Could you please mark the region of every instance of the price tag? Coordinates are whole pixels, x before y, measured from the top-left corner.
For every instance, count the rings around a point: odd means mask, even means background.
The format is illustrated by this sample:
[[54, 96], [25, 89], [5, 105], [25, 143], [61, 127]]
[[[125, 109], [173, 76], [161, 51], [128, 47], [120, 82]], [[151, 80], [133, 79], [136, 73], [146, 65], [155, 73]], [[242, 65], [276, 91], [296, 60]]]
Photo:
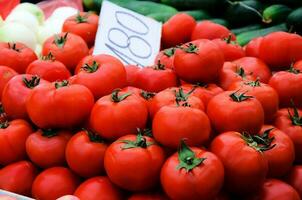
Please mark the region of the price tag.
[[160, 49], [161, 28], [162, 24], [152, 19], [116, 5], [108, 1], [104, 1], [101, 10], [99, 23], [93, 55], [102, 54], [108, 54], [116, 57], [125, 64], [133, 64], [143, 66], [147, 66], [153, 64], [156, 56]]

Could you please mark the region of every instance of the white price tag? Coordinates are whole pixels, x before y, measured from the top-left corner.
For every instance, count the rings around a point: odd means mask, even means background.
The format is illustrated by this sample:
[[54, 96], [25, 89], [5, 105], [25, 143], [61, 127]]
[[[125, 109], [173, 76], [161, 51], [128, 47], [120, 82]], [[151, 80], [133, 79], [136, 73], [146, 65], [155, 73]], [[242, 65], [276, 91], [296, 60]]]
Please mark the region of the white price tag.
[[136, 64], [142, 66], [147, 66], [153, 64], [156, 56], [160, 49], [161, 29], [162, 24], [152, 19], [116, 5], [108, 1], [104, 1], [102, 5], [98, 29], [95, 44], [93, 55], [102, 54], [108, 54], [117, 57], [125, 64]]

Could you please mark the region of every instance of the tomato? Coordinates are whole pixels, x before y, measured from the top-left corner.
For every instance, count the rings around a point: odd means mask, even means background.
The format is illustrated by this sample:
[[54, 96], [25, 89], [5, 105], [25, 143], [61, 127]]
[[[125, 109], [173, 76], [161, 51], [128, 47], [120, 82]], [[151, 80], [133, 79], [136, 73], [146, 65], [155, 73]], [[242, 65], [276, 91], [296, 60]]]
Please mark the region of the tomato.
[[295, 105], [301, 108], [302, 108], [302, 92], [301, 94], [302, 86], [302, 66], [301, 69], [300, 69], [293, 67], [292, 66], [289, 70], [276, 72], [271, 78], [269, 82], [269, 85], [274, 88], [277, 92], [279, 96], [280, 104], [281, 107], [287, 107], [291, 106], [291, 101], [293, 101]]
[[57, 81], [61, 81], [69, 78], [71, 75], [69, 71], [63, 63], [59, 61], [55, 60], [55, 59], [50, 52], [48, 56], [43, 56], [41, 60], [36, 60], [29, 64], [26, 70], [26, 74], [38, 75], [40, 77], [45, 80], [52, 82]]
[[263, 39], [263, 37], [258, 37], [253, 39], [245, 46], [245, 50], [246, 56], [253, 57], [259, 57], [259, 51], [260, 45]]
[[174, 71], [171, 69], [166, 68], [165, 66], [160, 63], [157, 64], [149, 67], [145, 67], [140, 70], [139, 71], [136, 76], [136, 84], [133, 86], [140, 88], [149, 92], [159, 92], [167, 88], [177, 86], [178, 82], [177, 77]]
[[120, 190], [113, 184], [111, 182], [106, 176], [97, 176], [99, 177], [95, 177], [88, 179], [81, 184], [76, 190], [74, 194], [76, 196], [82, 200], [97, 200], [95, 199], [102, 200], [122, 200], [122, 194]]
[[154, 65], [155, 64], [159, 63], [157, 62], [159, 62], [166, 66], [165, 67], [170, 69], [174, 69], [173, 63], [174, 59], [174, 56], [176, 48], [172, 47], [173, 48], [166, 49], [159, 52], [155, 59]]
[[65, 20], [62, 29], [63, 32], [67, 32], [72, 33], [81, 37], [87, 44], [90, 47], [94, 44], [97, 30], [99, 17], [95, 14], [90, 12], [79, 12], [78, 14], [71, 16]]
[[85, 131], [81, 131], [74, 135], [70, 140], [67, 145], [66, 150], [66, 159], [69, 166], [73, 171], [82, 177], [88, 178], [99, 175], [104, 173], [104, 157], [107, 146], [101, 138], [97, 134], [87, 130]]
[[163, 46], [166, 47], [171, 47], [190, 41], [190, 38], [193, 30], [196, 24], [196, 23], [195, 19], [191, 16], [182, 12], [171, 17], [168, 21], [163, 24], [162, 31], [162, 38]]
[[88, 56], [89, 55], [93, 55], [94, 47], [93, 45], [89, 50]]
[[244, 131], [253, 134], [255, 134], [259, 132], [264, 122], [264, 112], [260, 102], [252, 96], [245, 95], [245, 93], [238, 92], [232, 91], [228, 91], [217, 95], [211, 99], [208, 105], [207, 110], [208, 117], [210, 118], [213, 128], [220, 133], [227, 131], [235, 131], [242, 132]]
[[230, 35], [226, 38], [220, 39], [221, 38], [215, 39], [213, 41], [221, 50], [223, 52], [225, 61], [232, 61], [241, 58], [245, 56], [245, 52], [243, 48], [239, 45], [231, 41], [232, 37], [232, 35]]
[[40, 173], [36, 178], [33, 183], [32, 188], [32, 195], [35, 199], [52, 200], [56, 199], [65, 195], [73, 194], [77, 187], [79, 183], [79, 179], [68, 169], [63, 167], [53, 167], [48, 169], [47, 169]]
[[143, 129], [146, 124], [148, 116], [148, 110], [147, 106], [141, 99], [141, 97], [131, 93], [124, 93], [116, 90], [110, 95], [108, 95], [101, 98], [96, 102], [92, 110], [90, 117], [90, 124], [93, 130], [100, 134], [104, 139], [114, 140], [124, 135], [130, 134], [135, 132], [137, 128]]
[[265, 157], [262, 153], [272, 147], [260, 145], [256, 141], [251, 135], [247, 134], [241, 134], [238, 132], [231, 131], [229, 132], [225, 132], [219, 135], [212, 141], [210, 149], [212, 152], [220, 158], [224, 166], [225, 172], [225, 186], [228, 191], [240, 195], [244, 194], [246, 195], [254, 192], [258, 190], [261, 186], [264, 181], [267, 174], [268, 168], [268, 163]]
[[166, 196], [160, 193], [148, 192], [144, 192], [146, 193], [135, 193], [131, 195], [128, 199], [129, 200], [170, 200]]
[[0, 170], [0, 189], [16, 193], [21, 195], [25, 195], [29, 196], [31, 194], [31, 190], [32, 184], [37, 173], [37, 169], [35, 168], [33, 164], [27, 161], [19, 161], [6, 166]]
[[71, 33], [65, 33], [63, 32], [56, 35], [52, 36], [45, 41], [42, 48], [42, 56], [46, 56], [51, 52], [57, 60], [61, 62], [71, 71], [73, 71], [81, 59], [87, 55], [88, 55], [89, 50], [86, 43], [85, 42], [81, 37]]
[[93, 94], [96, 100], [103, 96], [111, 93], [115, 89], [124, 87], [126, 84], [126, 73], [124, 65], [117, 59], [109, 55], [102, 54], [94, 56], [87, 56], [81, 61], [77, 67], [75, 76], [70, 80], [71, 84], [80, 84], [86, 86]]
[[153, 119], [155, 115], [162, 107], [172, 105], [176, 105], [177, 101], [181, 102], [185, 102], [186, 101], [190, 104], [192, 108], [196, 108], [201, 110], [205, 110], [203, 102], [199, 99], [190, 93], [194, 92], [193, 88], [189, 90], [186, 92], [181, 88], [168, 88], [156, 94], [151, 100], [149, 104], [149, 109], [150, 117]]
[[139, 134], [137, 135], [127, 135], [120, 138], [116, 141], [110, 145], [105, 153], [105, 169], [109, 178], [113, 183], [122, 188], [127, 190], [134, 191], [142, 191], [150, 189], [156, 186], [162, 165], [163, 165], [165, 158], [164, 150], [160, 146], [155, 143], [155, 140], [149, 137]]
[[297, 108], [283, 108], [285, 109], [281, 109], [277, 112], [274, 124], [276, 127], [288, 135], [292, 140], [294, 144], [295, 148], [295, 161], [298, 163], [302, 164], [302, 110], [298, 110]]
[[203, 20], [196, 25], [193, 31], [191, 36], [191, 40], [203, 39], [207, 39], [211, 40], [219, 38], [220, 39], [227, 38], [230, 34], [231, 36], [231, 40], [236, 40], [236, 36], [228, 29], [225, 27], [221, 25], [207, 20]]
[[3, 91], [5, 86], [10, 79], [17, 75], [17, 72], [14, 70], [8, 67], [4, 66], [0, 66], [0, 78], [1, 76], [0, 81], [0, 101], [2, 97], [2, 93]]
[[37, 59], [37, 57], [33, 50], [21, 43], [14, 43], [0, 42], [0, 65], [3, 65], [11, 68], [14, 70], [19, 73], [25, 73], [25, 71], [28, 65], [32, 62]]
[[205, 113], [199, 109], [195, 108], [191, 108], [188, 102], [182, 102], [177, 105], [162, 107], [155, 115], [153, 120], [152, 127], [154, 138], [160, 143], [166, 147], [172, 148], [176, 149], [179, 145], [179, 143], [182, 138], [186, 138], [188, 145], [193, 146], [199, 146], [204, 144], [209, 138], [211, 130], [211, 127], [209, 119]]
[[202, 40], [195, 41], [186, 44], [176, 50], [174, 57], [174, 68], [176, 73], [179, 77], [185, 81], [194, 83], [199, 82], [207, 83], [216, 81], [218, 77], [218, 73], [223, 65], [224, 59], [222, 51], [213, 42], [209, 40], [204, 39]]
[[[48, 168], [56, 166], [61, 166], [65, 164], [65, 150], [68, 140], [72, 137], [72, 133], [68, 131], [45, 130], [39, 130], [29, 136], [26, 141], [26, 150], [27, 154], [32, 162], [38, 166], [42, 168]], [[47, 155], [47, 159], [45, 159], [45, 155]]]
[[129, 65], [125, 66], [127, 77], [127, 86], [135, 86], [136, 84], [137, 75], [140, 69], [140, 67], [136, 65]]
[[287, 181], [299, 194], [301, 199], [302, 195], [302, 166], [300, 165], [296, 165], [298, 166], [294, 166], [291, 170], [287, 177]]
[[264, 36], [261, 42], [259, 49], [259, 57], [273, 69], [281, 69], [290, 65], [291, 63], [299, 60], [302, 59], [302, 37], [296, 34], [293, 34], [285, 32], [274, 32]]
[[25, 120], [17, 119], [18, 120], [6, 121], [1, 123], [0, 126], [0, 147], [1, 145], [0, 154], [0, 163], [1, 165], [5, 165], [18, 161], [25, 159], [26, 157], [25, 143], [28, 136], [33, 132], [32, 128], [29, 123], [28, 124]]
[[275, 179], [267, 179], [261, 187], [260, 191], [255, 195], [247, 199], [252, 200], [275, 200], [279, 199], [286, 200], [300, 200], [300, 198], [298, 192], [291, 186], [282, 181]]
[[220, 160], [212, 153], [195, 147], [189, 148], [182, 139], [179, 151], [168, 158], [165, 162], [162, 168], [160, 177], [162, 186], [167, 195], [172, 199], [183, 200], [189, 199], [192, 200], [212, 200], [219, 192], [223, 184], [224, 178], [224, 169], [222, 164]]
[[0, 103], [0, 123], [2, 123], [8, 120], [7, 117], [6, 112], [5, 114], [1, 101]]
[[258, 80], [254, 81], [249, 81], [235, 82], [227, 89], [235, 91], [239, 90], [247, 93], [245, 94], [253, 96], [261, 103], [264, 113], [266, 123], [267, 122], [272, 122], [279, 107], [279, 98], [277, 92], [273, 88], [268, 85], [264, 83], [262, 83]]
[[75, 196], [71, 195], [66, 195], [57, 199], [55, 200], [81, 200]]

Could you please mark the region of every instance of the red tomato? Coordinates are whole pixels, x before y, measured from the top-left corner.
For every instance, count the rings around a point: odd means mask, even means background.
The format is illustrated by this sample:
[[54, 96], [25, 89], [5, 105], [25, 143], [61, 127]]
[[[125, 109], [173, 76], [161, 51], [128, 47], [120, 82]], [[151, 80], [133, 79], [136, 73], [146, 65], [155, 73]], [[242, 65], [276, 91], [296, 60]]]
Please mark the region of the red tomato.
[[120, 138], [109, 146], [105, 154], [105, 169], [109, 178], [113, 183], [122, 188], [127, 190], [134, 191], [142, 191], [147, 190], [153, 188], [157, 184], [161, 168], [164, 162], [165, 158], [164, 150], [160, 146], [155, 143], [155, 140], [149, 137], [138, 134], [139, 135], [127, 135]]
[[17, 119], [17, 120], [2, 122], [0, 125], [0, 147], [1, 145], [0, 154], [0, 163], [1, 165], [5, 165], [18, 161], [25, 159], [26, 157], [25, 143], [28, 136], [33, 132], [32, 128], [29, 123], [28, 124], [25, 120]]
[[203, 40], [194, 41], [186, 44], [176, 50], [174, 57], [174, 68], [176, 73], [179, 77], [185, 81], [190, 82], [200, 82], [207, 83], [216, 81], [218, 77], [218, 73], [223, 65], [224, 59], [223, 54], [219, 47], [212, 42], [213, 41], [203, 39]]
[[[68, 131], [45, 130], [39, 130], [32, 134], [27, 138], [26, 143], [26, 150], [27, 154], [32, 162], [42, 168], [48, 168], [56, 166], [63, 166], [65, 163], [65, 151], [68, 140], [72, 137], [72, 133]], [[47, 159], [45, 159], [45, 155], [47, 155]]]
[[139, 66], [135, 65], [128, 65], [126, 66], [125, 66], [127, 77], [127, 86], [135, 86], [136, 84], [137, 75], [139, 71], [141, 68]]
[[292, 140], [294, 144], [295, 148], [295, 161], [298, 163], [302, 164], [302, 110], [299, 110], [295, 108], [289, 108], [291, 109], [283, 108], [285, 109], [281, 109], [277, 112], [274, 125], [289, 136]]
[[261, 103], [264, 113], [266, 123], [267, 122], [272, 122], [278, 109], [279, 105], [279, 98], [277, 92], [273, 88], [268, 85], [264, 83], [260, 83], [259, 80], [255, 80], [257, 81], [250, 81], [236, 82], [231, 85], [228, 89], [230, 90], [237, 91], [239, 90], [247, 93], [245, 94], [253, 96]]
[[73, 171], [82, 177], [88, 178], [99, 175], [104, 173], [104, 157], [107, 146], [104, 142], [100, 137], [100, 136], [90, 131], [81, 131], [74, 135], [69, 141], [66, 148], [66, 159], [69, 166]]
[[252, 200], [276, 200], [280, 199], [285, 200], [300, 200], [300, 198], [298, 192], [291, 186], [282, 181], [275, 179], [267, 179], [261, 187], [260, 191], [255, 195], [247, 199]]
[[124, 65], [117, 59], [109, 55], [101, 54], [94, 56], [87, 56], [81, 61], [77, 67], [76, 71], [76, 75], [71, 79], [71, 84], [80, 84], [86, 86], [93, 94], [96, 100], [103, 96], [111, 93], [115, 89], [124, 87], [126, 84], [126, 73]]
[[32, 196], [37, 199], [46, 200], [52, 200], [56, 199], [65, 195], [73, 194], [77, 187], [79, 183], [79, 179], [68, 169], [63, 167], [54, 167], [47, 169], [40, 173], [36, 178], [33, 183], [32, 188]]
[[28, 197], [31, 193], [32, 184], [37, 174], [37, 170], [32, 163], [31, 163], [27, 161], [20, 161], [6, 166], [0, 170], [0, 189], [6, 190], [15, 193], [22, 195], [27, 195]]
[[212, 141], [211, 146], [211, 151], [220, 158], [224, 166], [225, 172], [225, 186], [228, 191], [232, 193], [239, 194], [243, 194], [247, 195], [256, 191], [260, 188], [265, 179], [268, 169], [268, 163], [265, 157], [262, 152], [272, 147], [264, 147], [256, 142], [254, 138], [249, 135], [243, 135], [238, 132], [225, 132], [219, 135]]
[[191, 148], [187, 147], [182, 139], [181, 144], [179, 151], [168, 158], [162, 168], [161, 173], [161, 183], [163, 188], [168, 196], [172, 199], [185, 200], [185, 199], [196, 200], [212, 200], [219, 192], [223, 184], [224, 176], [224, 171], [223, 166], [220, 160], [212, 153], [195, 147]]
[[170, 200], [165, 195], [160, 193], [149, 192], [147, 193], [135, 193], [131, 195], [128, 199], [129, 200]]
[[291, 102], [293, 101], [295, 105], [301, 108], [302, 108], [302, 92], [301, 94], [302, 88], [302, 68], [300, 69], [293, 67], [292, 66], [289, 70], [276, 72], [271, 78], [269, 82], [269, 85], [274, 88], [277, 92], [279, 96], [280, 104], [281, 107], [290, 107], [292, 103]]
[[160, 109], [155, 115], [152, 123], [152, 127], [154, 138], [160, 143], [166, 147], [177, 149], [178, 146], [181, 139], [186, 138], [188, 145], [193, 146], [199, 146], [204, 144], [209, 138], [211, 130], [211, 127], [209, 119], [205, 113], [199, 109], [195, 108], [191, 108], [188, 102], [182, 102], [177, 105], [171, 106], [165, 106]]
[[93, 45], [89, 50], [88, 56], [89, 55], [93, 55], [94, 47]]
[[8, 67], [4, 66], [0, 66], [0, 101], [2, 97], [2, 93], [5, 86], [10, 79], [17, 75], [17, 72], [14, 70]]
[[59, 34], [52, 36], [45, 41], [43, 45], [42, 52], [42, 56], [46, 56], [51, 52], [57, 60], [61, 62], [71, 71], [73, 71], [81, 59], [87, 55], [89, 50], [86, 43], [85, 42], [81, 37], [71, 33], [65, 33], [63, 32]]
[[214, 39], [213, 41], [221, 50], [223, 52], [225, 61], [232, 61], [241, 58], [245, 56], [245, 52], [243, 48], [239, 45], [231, 41], [232, 34], [231, 36], [230, 34], [227, 38], [221, 39]]
[[245, 50], [246, 56], [255, 57], [259, 57], [259, 50], [261, 42], [263, 39], [263, 37], [258, 37], [253, 39], [245, 46]]
[[116, 186], [112, 184], [108, 178], [104, 176], [101, 176], [97, 177], [91, 178], [83, 182], [76, 190], [74, 194], [76, 196], [82, 200], [123, 200], [122, 195], [120, 191]]
[[40, 60], [36, 60], [29, 64], [26, 70], [26, 74], [38, 75], [40, 77], [45, 80], [52, 82], [57, 81], [61, 81], [69, 78], [71, 75], [69, 71], [63, 63], [59, 61], [55, 60], [55, 59], [50, 52], [49, 55], [45, 56]]
[[162, 40], [164, 47], [171, 47], [190, 41], [190, 38], [193, 30], [196, 24], [196, 23], [195, 19], [191, 16], [187, 14], [183, 13], [179, 13], [170, 18], [168, 21], [163, 24], [162, 31]]
[[26, 104], [27, 111], [31, 120], [35, 124], [39, 127], [44, 129], [51, 128], [68, 128], [80, 125], [89, 115], [94, 103], [94, 98], [91, 92], [84, 86], [75, 84], [70, 86], [67, 80], [62, 82], [59, 82], [44, 84], [38, 87], [34, 88], [29, 96], [28, 96]]
[[302, 195], [302, 166], [300, 165], [296, 165], [298, 166], [294, 166], [291, 170], [287, 178], [287, 182], [299, 193], [301, 199]]
[[217, 95], [211, 99], [208, 105], [207, 110], [208, 117], [210, 118], [213, 128], [220, 133], [227, 131], [236, 131], [241, 132], [245, 131], [251, 134], [255, 134], [259, 132], [264, 122], [264, 112], [260, 102], [252, 96], [245, 95], [245, 93], [238, 92], [232, 91], [228, 91]]
[[63, 25], [62, 30], [63, 32], [67, 32], [75, 34], [79, 36], [86, 42], [89, 47], [93, 45], [94, 43], [97, 30], [99, 17], [95, 14], [90, 12], [79, 12], [79, 13], [70, 17], [66, 19]]
[[203, 39], [207, 39], [211, 40], [219, 38], [220, 39], [226, 38], [230, 35], [232, 36], [231, 40], [236, 40], [236, 36], [228, 29], [226, 27], [216, 23], [206, 20], [203, 21], [198, 23], [195, 27], [193, 31], [191, 36], [191, 40]]
[[159, 63], [157, 62], [159, 62], [166, 66], [165, 67], [170, 69], [174, 69], [173, 63], [174, 59], [174, 56], [176, 48], [172, 47], [173, 48], [166, 49], [159, 52], [155, 59], [154, 65], [155, 64]]
[[21, 43], [14, 43], [0, 42], [0, 65], [8, 66], [14, 70], [19, 73], [25, 73], [25, 71], [28, 65], [32, 62], [37, 59], [37, 57], [33, 50]]
[[103, 137], [110, 140], [114, 140], [124, 135], [130, 134], [135, 132], [137, 128], [143, 129], [146, 124], [148, 116], [148, 109], [146, 104], [142, 101], [140, 97], [131, 93], [124, 93], [116, 90], [110, 95], [108, 95], [101, 98], [96, 102], [92, 110], [90, 117], [90, 124], [93, 129]]

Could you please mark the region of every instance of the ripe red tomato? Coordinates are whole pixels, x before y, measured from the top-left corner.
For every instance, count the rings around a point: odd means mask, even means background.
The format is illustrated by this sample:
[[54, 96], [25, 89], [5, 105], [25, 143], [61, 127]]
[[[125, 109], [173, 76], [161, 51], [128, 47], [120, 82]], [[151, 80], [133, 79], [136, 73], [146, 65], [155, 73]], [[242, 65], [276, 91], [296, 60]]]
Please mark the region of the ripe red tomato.
[[[65, 160], [65, 151], [67, 143], [73, 134], [69, 131], [46, 130], [39, 130], [29, 136], [26, 141], [26, 150], [27, 154], [32, 162], [42, 168], [48, 168], [56, 166], [62, 166], [66, 163]], [[45, 159], [45, 155], [47, 155], [47, 159]]]
[[62, 33], [52, 36], [45, 41], [43, 45], [42, 52], [42, 56], [46, 56], [51, 52], [57, 60], [61, 62], [71, 71], [73, 71], [81, 59], [87, 55], [88, 55], [89, 50], [86, 43], [85, 42], [81, 37], [71, 33], [66, 33], [62, 32]]
[[94, 47], [93, 45], [89, 50], [88, 55], [93, 55]]
[[288, 135], [292, 140], [294, 144], [295, 148], [295, 161], [298, 163], [302, 164], [302, 110], [298, 110], [297, 108], [283, 108], [285, 109], [281, 109], [277, 112], [274, 125], [279, 129]]
[[127, 77], [127, 84], [125, 85], [130, 86], [135, 86], [137, 81], [136, 82], [138, 71], [139, 73], [140, 67], [136, 65], [127, 65], [125, 66]]
[[28, 119], [28, 114], [26, 110], [26, 100], [29, 95], [34, 88], [39, 85], [47, 83], [48, 82], [44, 80], [35, 75], [31, 75], [26, 74], [22, 75], [17, 75], [12, 78], [6, 85], [3, 90], [2, 95], [2, 103], [4, 110], [9, 118], [14, 119]]
[[17, 72], [14, 70], [8, 67], [4, 66], [0, 66], [0, 101], [2, 97], [2, 93], [5, 86], [10, 79], [17, 75]]
[[165, 160], [165, 155], [164, 151], [152, 138], [139, 134], [137, 135], [127, 135], [120, 138], [109, 146], [105, 154], [105, 169], [109, 178], [113, 183], [122, 188], [127, 190], [134, 191], [142, 191], [147, 190], [153, 188], [157, 184], [161, 168]]
[[[225, 132], [219, 135], [212, 141], [211, 146], [211, 151], [220, 158], [224, 166], [225, 172], [225, 186], [228, 191], [232, 193], [241, 195], [243, 194], [247, 195], [256, 191], [260, 188], [266, 177], [268, 169], [268, 163], [265, 157], [262, 152], [272, 147], [269, 146], [267, 147], [265, 146], [259, 145], [251, 135], [244, 135], [237, 132], [232, 131], [228, 132]], [[249, 158], [247, 159], [241, 159], [243, 158]]]
[[171, 47], [190, 41], [190, 38], [193, 30], [196, 24], [196, 23], [195, 19], [191, 16], [187, 14], [183, 13], [179, 13], [170, 18], [168, 21], [163, 24], [162, 31], [162, 40], [164, 47]]
[[232, 35], [230, 35], [226, 38], [220, 39], [221, 38], [215, 39], [213, 41], [221, 50], [223, 52], [225, 61], [232, 61], [241, 58], [245, 56], [245, 52], [243, 48], [239, 45], [231, 41], [232, 37]]
[[69, 78], [71, 75], [69, 71], [63, 63], [59, 61], [55, 60], [55, 59], [50, 52], [48, 56], [43, 56], [41, 60], [36, 60], [29, 64], [26, 70], [26, 74], [28, 74], [37, 75], [43, 79], [51, 82], [58, 81], [62, 81]]
[[191, 148], [187, 147], [182, 139], [181, 144], [179, 151], [168, 158], [162, 168], [161, 173], [161, 183], [163, 188], [168, 196], [172, 199], [180, 199], [201, 200], [199, 199], [208, 200], [212, 200], [219, 192], [223, 184], [224, 176], [224, 169], [222, 164], [220, 160], [212, 153], [195, 147]]
[[111, 93], [115, 89], [124, 87], [126, 84], [126, 73], [124, 65], [117, 59], [109, 55], [102, 54], [94, 56], [87, 56], [81, 61], [77, 67], [75, 76], [70, 80], [71, 84], [80, 84], [86, 86], [93, 94], [96, 100], [103, 96]]
[[178, 146], [181, 139], [186, 138], [188, 145], [193, 146], [199, 146], [205, 144], [209, 138], [211, 130], [210, 120], [204, 112], [199, 109], [195, 108], [191, 108], [188, 102], [182, 102], [177, 105], [169, 106], [165, 106], [160, 109], [155, 115], [152, 123], [152, 127], [154, 138], [160, 143], [166, 147], [177, 149]]
[[298, 192], [291, 186], [282, 181], [275, 179], [267, 179], [261, 187], [260, 191], [257, 194], [247, 199], [252, 200], [275, 200], [279, 199], [286, 200], [300, 200], [300, 198]]
[[107, 146], [101, 138], [97, 134], [87, 130], [79, 132], [72, 137], [69, 141], [66, 148], [66, 159], [69, 166], [73, 171], [82, 177], [88, 178], [99, 175], [104, 173], [104, 157]]
[[136, 129], [139, 128], [143, 129], [147, 123], [148, 113], [148, 109], [146, 104], [142, 101], [141, 97], [131, 93], [126, 93], [116, 90], [110, 95], [108, 95], [101, 98], [96, 102], [92, 110], [90, 117], [90, 124], [93, 130], [100, 134], [104, 139], [114, 140], [122, 136], [129, 134], [135, 133]]
[[53, 128], [68, 128], [80, 125], [89, 115], [94, 103], [94, 98], [91, 92], [84, 86], [75, 84], [71, 85], [66, 81], [62, 81], [64, 82], [59, 82], [44, 84], [38, 87], [34, 88], [30, 94], [27, 99], [26, 106], [28, 114], [33, 123], [39, 127], [44, 129]]
[[213, 128], [220, 133], [227, 131], [236, 131], [241, 132], [245, 131], [251, 134], [255, 134], [259, 132], [264, 122], [264, 112], [260, 102], [252, 96], [245, 95], [245, 93], [238, 92], [232, 91], [228, 91], [217, 95], [211, 99], [208, 105], [207, 110], [208, 117], [210, 118]]
[[67, 32], [75, 34], [81, 37], [87, 44], [90, 48], [94, 43], [98, 25], [99, 16], [95, 14], [90, 12], [79, 12], [79, 13], [70, 17], [66, 19], [63, 25], [62, 30], [63, 32]]
[[32, 184], [37, 174], [37, 170], [32, 163], [31, 163], [27, 161], [19, 161], [6, 166], [0, 170], [0, 189], [1, 189], [22, 195], [30, 196], [31, 192]]
[[144, 193], [135, 193], [130, 196], [127, 200], [169, 200], [164, 194], [152, 192], [146, 192]]
[[21, 43], [14, 43], [0, 42], [0, 65], [8, 66], [14, 70], [19, 73], [25, 73], [25, 71], [28, 65], [32, 62], [37, 59], [37, 57], [33, 50]]
[[301, 165], [297, 165], [293, 167], [287, 177], [287, 181], [299, 194], [301, 199], [302, 195], [302, 167]]
[[157, 64], [158, 62], [162, 63], [165, 67], [170, 69], [174, 69], [173, 63], [174, 59], [174, 56], [176, 48], [172, 47], [173, 48], [166, 49], [159, 52], [155, 59], [154, 64]]
[[174, 56], [174, 68], [176, 73], [179, 77], [185, 81], [194, 83], [199, 82], [207, 83], [216, 81], [218, 77], [218, 73], [223, 65], [224, 59], [223, 54], [219, 47], [209, 40], [204, 39], [202, 40], [194, 41], [183, 45], [177, 49]]
[[123, 200], [121, 192], [116, 186], [112, 184], [108, 178], [108, 177], [103, 176], [99, 176], [97, 177], [91, 178], [83, 182], [76, 190], [74, 194], [76, 196], [82, 200]]
[[228, 89], [230, 90], [237, 91], [239, 90], [247, 93], [245, 94], [253, 96], [261, 103], [264, 113], [266, 123], [267, 122], [272, 122], [279, 107], [279, 98], [277, 92], [273, 88], [268, 85], [264, 83], [262, 83], [258, 80], [254, 81], [248, 81], [236, 82], [231, 85]]
[[230, 34], [231, 36], [231, 40], [236, 40], [236, 36], [228, 29], [225, 27], [221, 25], [207, 20], [203, 20], [203, 21], [198, 23], [195, 27], [193, 31], [191, 36], [191, 40], [203, 39], [207, 39], [211, 40], [219, 38], [220, 39], [227, 38]]
[[35, 179], [32, 186], [32, 196], [37, 199], [49, 200], [53, 200], [63, 196], [66, 195], [73, 194], [77, 187], [79, 183], [79, 179], [68, 169], [63, 167], [53, 167], [48, 169], [47, 169], [40, 173]]
[[259, 50], [261, 42], [263, 39], [263, 37], [258, 37], [253, 39], [245, 46], [245, 50], [246, 56], [253, 57], [259, 57]]
[[25, 143], [28, 136], [33, 132], [32, 128], [29, 123], [28, 124], [25, 120], [17, 119], [18, 120], [8, 121], [2, 122], [0, 125], [0, 147], [1, 145], [0, 153], [0, 163], [1, 165], [5, 165], [18, 161], [25, 159], [26, 157]]

